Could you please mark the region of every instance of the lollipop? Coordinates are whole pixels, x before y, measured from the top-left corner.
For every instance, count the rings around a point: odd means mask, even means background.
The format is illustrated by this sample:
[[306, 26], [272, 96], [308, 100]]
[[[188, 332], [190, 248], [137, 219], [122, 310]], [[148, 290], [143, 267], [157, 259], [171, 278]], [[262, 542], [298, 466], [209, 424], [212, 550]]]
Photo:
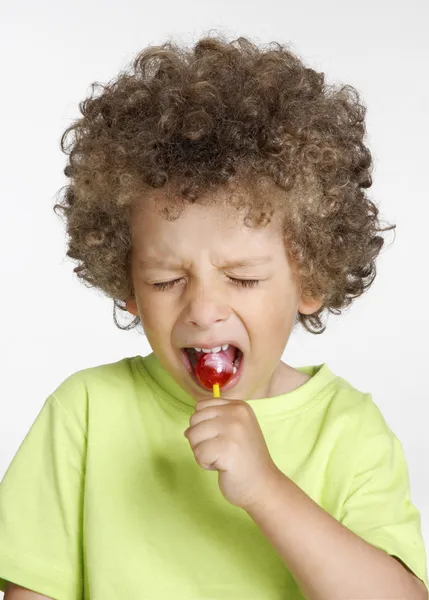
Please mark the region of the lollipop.
[[226, 385], [231, 379], [234, 373], [232, 363], [226, 355], [221, 352], [217, 353], [213, 353], [209, 352], [202, 355], [198, 360], [195, 371], [198, 379], [202, 385], [208, 389], [213, 389], [213, 397], [220, 397], [220, 387]]

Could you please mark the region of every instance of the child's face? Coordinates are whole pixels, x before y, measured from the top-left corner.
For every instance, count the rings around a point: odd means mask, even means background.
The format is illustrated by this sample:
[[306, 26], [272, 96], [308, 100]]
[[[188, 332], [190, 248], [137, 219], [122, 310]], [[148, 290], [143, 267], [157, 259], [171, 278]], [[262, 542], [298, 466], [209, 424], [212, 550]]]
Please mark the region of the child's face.
[[127, 303], [127, 309], [135, 315], [139, 314], [149, 343], [162, 365], [187, 392], [197, 398], [211, 395], [210, 391], [201, 387], [195, 378], [193, 369], [184, 348], [210, 348], [228, 343], [239, 348], [243, 354], [233, 385], [224, 388], [222, 396], [232, 399], [249, 399], [273, 395], [273, 381], [278, 382], [281, 357], [294, 324], [298, 310], [309, 315], [322, 305], [315, 301], [306, 301], [300, 298], [298, 284], [286, 255], [279, 219], [262, 228], [247, 228], [234, 209], [200, 204], [188, 205], [180, 217], [174, 221], [168, 221], [158, 212], [152, 199], [132, 215], [133, 250], [132, 257], [132, 276], [135, 294]]

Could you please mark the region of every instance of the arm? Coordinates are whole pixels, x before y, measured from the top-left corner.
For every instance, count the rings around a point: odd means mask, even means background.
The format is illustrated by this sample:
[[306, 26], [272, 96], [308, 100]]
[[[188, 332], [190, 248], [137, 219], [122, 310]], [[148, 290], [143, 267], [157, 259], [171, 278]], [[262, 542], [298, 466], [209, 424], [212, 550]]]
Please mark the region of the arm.
[[14, 584], [9, 583], [6, 589], [4, 600], [52, 600], [47, 597], [21, 587]]
[[424, 583], [395, 559], [383, 551], [369, 544], [340, 523], [320, 507], [291, 480], [280, 472], [277, 476], [272, 488], [256, 503], [246, 511], [274, 547], [294, 577], [307, 600], [342, 600], [350, 598], [370, 599], [375, 598], [413, 600], [428, 600], [428, 595]]

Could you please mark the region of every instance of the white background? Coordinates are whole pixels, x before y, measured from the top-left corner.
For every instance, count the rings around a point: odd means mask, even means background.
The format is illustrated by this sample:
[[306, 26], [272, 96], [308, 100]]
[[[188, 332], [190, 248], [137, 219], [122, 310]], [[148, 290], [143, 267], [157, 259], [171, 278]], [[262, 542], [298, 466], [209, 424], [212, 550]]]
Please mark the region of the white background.
[[78, 113], [77, 104], [88, 94], [90, 82], [112, 79], [145, 45], [161, 43], [170, 37], [190, 43], [213, 28], [232, 39], [244, 34], [260, 44], [275, 40], [288, 43], [312, 67], [326, 72], [329, 81], [349, 83], [358, 88], [368, 106], [368, 141], [375, 160], [374, 184], [368, 193], [380, 206], [384, 218], [397, 223], [397, 241], [382, 254], [376, 284], [343, 316], [330, 319], [327, 333], [317, 337], [297, 330], [283, 357], [293, 365], [325, 363], [361, 390], [371, 392], [388, 423], [402, 442], [410, 473], [412, 502], [421, 510], [424, 539], [429, 544], [428, 402], [429, 396], [427, 381], [429, 329], [428, 308], [428, 175], [429, 103], [428, 72], [428, 4], [423, 0], [346, 2], [342, 0], [309, 1], [266, 0], [252, 4], [245, 0], [139, 2], [135, 0], [26, 1], [2, 1], [0, 40], [1, 72], [0, 113], [1, 133], [0, 306], [1, 310], [0, 479], [49, 393], [68, 375], [83, 368], [150, 351], [143, 334], [118, 331], [112, 322], [112, 301], [74, 280], [71, 261], [66, 260], [63, 225], [52, 211], [56, 191], [66, 182], [63, 173], [65, 159], [58, 146], [61, 133]]

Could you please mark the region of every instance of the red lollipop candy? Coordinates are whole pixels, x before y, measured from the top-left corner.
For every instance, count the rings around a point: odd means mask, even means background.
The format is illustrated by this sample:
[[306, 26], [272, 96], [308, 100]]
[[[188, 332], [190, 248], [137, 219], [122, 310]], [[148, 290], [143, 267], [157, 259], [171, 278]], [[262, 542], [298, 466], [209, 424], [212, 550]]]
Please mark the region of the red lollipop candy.
[[227, 384], [233, 376], [233, 364], [226, 355], [221, 352], [217, 353], [213, 353], [209, 352], [202, 355], [198, 361], [196, 367], [196, 375], [201, 384], [208, 389], [213, 389], [213, 393], [215, 397], [219, 397], [219, 388]]

